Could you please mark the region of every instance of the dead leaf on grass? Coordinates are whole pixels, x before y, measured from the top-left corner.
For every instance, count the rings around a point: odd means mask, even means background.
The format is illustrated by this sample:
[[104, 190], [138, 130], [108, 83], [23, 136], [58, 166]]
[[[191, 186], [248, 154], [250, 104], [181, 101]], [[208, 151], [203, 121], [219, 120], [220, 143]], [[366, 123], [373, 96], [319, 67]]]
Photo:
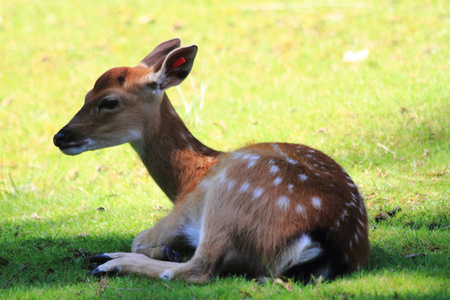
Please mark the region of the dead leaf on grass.
[[39, 220], [43, 220], [44, 218], [36, 214], [38, 213], [34, 212], [32, 216], [31, 217], [31, 218]]
[[184, 28], [184, 25], [180, 23], [174, 23], [172, 26], [173, 30], [176, 31], [180, 30]]
[[1, 106], [4, 107], [8, 106], [13, 100], [13, 97], [9, 96], [10, 97], [6, 97], [1, 103]]
[[109, 282], [107, 278], [106, 277], [102, 277], [99, 283], [97, 290], [97, 294], [98, 296], [102, 295], [106, 287], [108, 287]]
[[221, 127], [222, 131], [222, 133], [225, 133], [226, 129], [226, 125], [224, 121], [223, 120], [219, 122], [214, 122], [213, 125]]
[[279, 285], [285, 289], [290, 292], [292, 292], [293, 288], [292, 282], [289, 278], [283, 277], [278, 277], [274, 279], [274, 282]]
[[362, 49], [364, 50], [356, 51], [346, 51], [343, 55], [343, 59], [345, 62], [354, 63], [364, 60], [368, 57], [369, 53], [370, 52], [366, 49]]
[[93, 256], [94, 256], [94, 254], [90, 252], [86, 251], [82, 249], [78, 249], [73, 251], [73, 256], [76, 258], [87, 258]]
[[143, 15], [138, 18], [138, 22], [142, 24], [148, 24], [153, 23], [155, 22], [155, 18], [151, 17], [153, 16]]

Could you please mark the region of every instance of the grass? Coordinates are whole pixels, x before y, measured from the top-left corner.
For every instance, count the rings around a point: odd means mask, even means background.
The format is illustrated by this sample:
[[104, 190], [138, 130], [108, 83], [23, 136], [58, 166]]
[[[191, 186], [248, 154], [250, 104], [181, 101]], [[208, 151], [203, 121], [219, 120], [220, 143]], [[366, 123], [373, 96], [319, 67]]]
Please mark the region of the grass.
[[[186, 298], [305, 298], [429, 298], [444, 299], [450, 297], [449, 226], [450, 116], [450, 31], [450, 2], [445, 0], [273, 2], [245, 1], [132, 1], [28, 1], [16, 0], [0, 4], [0, 198], [0, 298]], [[130, 147], [124, 146], [87, 153], [77, 157], [64, 156], [52, 145], [51, 138], [82, 105], [84, 96], [101, 73], [112, 67], [124, 65], [135, 66], [157, 43], [176, 36], [181, 37], [185, 44], [198, 43], [200, 50], [191, 78], [181, 85], [181, 93], [172, 88], [169, 94], [176, 108], [196, 136], [215, 149], [232, 150], [251, 142], [283, 141], [307, 144], [324, 151], [344, 166], [362, 189], [370, 215], [371, 257], [367, 268], [329, 283], [293, 284], [291, 293], [277, 283], [263, 285], [238, 277], [223, 278], [204, 286], [195, 286], [179, 282], [165, 282], [134, 276], [112, 277], [104, 280], [88, 277], [86, 256], [103, 252], [128, 251], [134, 236], [154, 224], [171, 209], [171, 204], [147, 174]], [[368, 58], [349, 64], [343, 60], [344, 52], [369, 50]], [[403, 208], [397, 215], [379, 223], [373, 219], [381, 211], [387, 212], [397, 206]]]

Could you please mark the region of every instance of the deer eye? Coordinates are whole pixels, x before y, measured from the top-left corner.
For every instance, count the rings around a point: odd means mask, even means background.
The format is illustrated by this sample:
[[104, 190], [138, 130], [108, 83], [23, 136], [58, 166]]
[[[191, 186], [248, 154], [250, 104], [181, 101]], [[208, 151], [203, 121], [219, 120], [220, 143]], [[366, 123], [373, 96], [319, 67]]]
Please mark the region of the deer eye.
[[119, 101], [116, 99], [107, 98], [98, 106], [99, 111], [104, 110], [113, 110], [119, 107]]

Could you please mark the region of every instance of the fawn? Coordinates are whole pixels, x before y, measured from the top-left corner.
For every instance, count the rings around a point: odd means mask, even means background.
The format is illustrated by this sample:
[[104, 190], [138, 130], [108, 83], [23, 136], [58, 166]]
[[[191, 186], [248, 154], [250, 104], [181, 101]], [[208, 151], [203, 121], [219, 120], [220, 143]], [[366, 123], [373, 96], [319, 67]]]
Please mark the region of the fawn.
[[[110, 273], [136, 273], [167, 280], [177, 278], [196, 283], [206, 282], [225, 272], [242, 272], [257, 277], [275, 277], [279, 275], [332, 278], [360, 268], [367, 262], [369, 251], [367, 216], [363, 200], [355, 184], [343, 168], [322, 152], [303, 145], [280, 143], [265, 143], [251, 145], [233, 152], [219, 152], [204, 145], [191, 134], [174, 109], [165, 90], [182, 82], [190, 72], [197, 52], [197, 45], [182, 47], [180, 39], [172, 39], [159, 45], [134, 68], [126, 67], [113, 68], [102, 75], [85, 97], [85, 103], [73, 119], [54, 136], [54, 143], [66, 155], [76, 155], [86, 151], [130, 143], [140, 157], [151, 176], [174, 204], [173, 210], [153, 227], [139, 233], [133, 241], [130, 253], [108, 253], [96, 256], [90, 260], [96, 264], [90, 274], [99, 275]], [[196, 249], [191, 259], [186, 262], [180, 262], [179, 250]]]

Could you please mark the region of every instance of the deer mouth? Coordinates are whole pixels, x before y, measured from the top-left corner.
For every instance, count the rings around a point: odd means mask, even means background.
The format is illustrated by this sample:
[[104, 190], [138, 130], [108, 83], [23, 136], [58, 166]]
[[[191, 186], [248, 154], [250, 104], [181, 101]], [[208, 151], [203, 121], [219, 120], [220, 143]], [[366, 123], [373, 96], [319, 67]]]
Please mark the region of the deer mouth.
[[67, 155], [76, 155], [88, 150], [89, 145], [93, 143], [87, 138], [70, 130], [63, 128], [54, 136], [53, 141], [54, 145], [60, 149], [60, 151]]
[[88, 150], [88, 146], [89, 142], [88, 140], [83, 140], [85, 141], [76, 142], [72, 142], [59, 146], [60, 151], [67, 155], [77, 155]]

